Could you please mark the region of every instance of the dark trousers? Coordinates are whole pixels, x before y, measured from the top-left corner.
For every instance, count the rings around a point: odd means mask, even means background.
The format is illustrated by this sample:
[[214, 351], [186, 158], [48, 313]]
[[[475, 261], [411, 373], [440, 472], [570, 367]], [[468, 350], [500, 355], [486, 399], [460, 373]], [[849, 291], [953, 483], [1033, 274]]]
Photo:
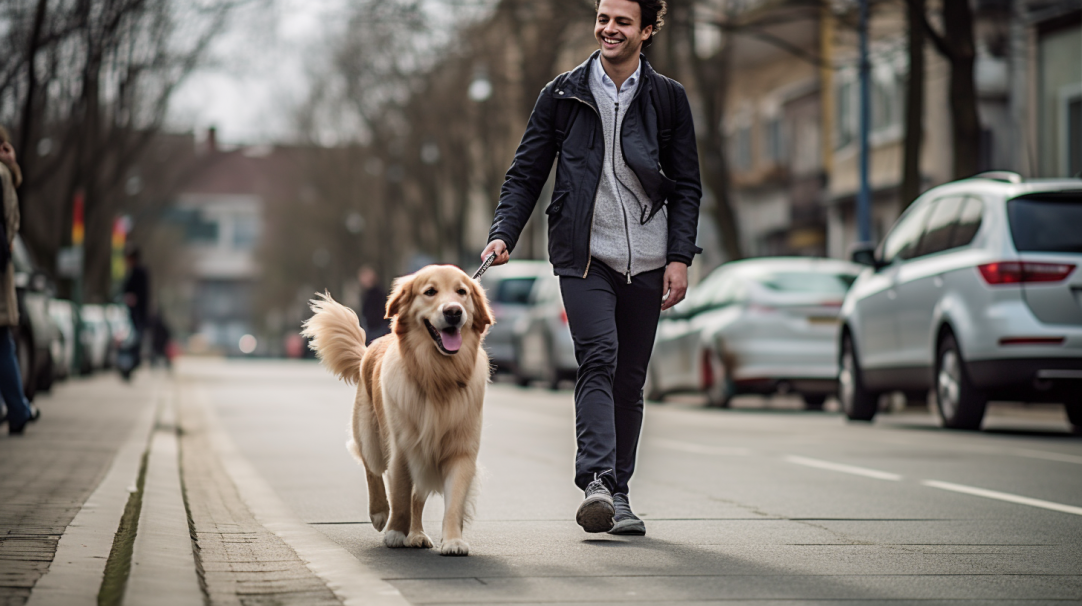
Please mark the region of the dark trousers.
[[634, 468], [643, 415], [643, 388], [657, 327], [662, 297], [664, 267], [634, 276], [629, 285], [626, 277], [593, 258], [586, 278], [560, 277], [560, 286], [579, 366], [575, 392], [577, 446], [575, 483], [584, 489], [599, 473], [613, 493], [626, 493]]
[[16, 427], [20, 426], [28, 420], [31, 414], [28, 402], [25, 398], [17, 356], [15, 343], [12, 335], [13, 327], [0, 326], [0, 395], [7, 407], [8, 423], [12, 426]]

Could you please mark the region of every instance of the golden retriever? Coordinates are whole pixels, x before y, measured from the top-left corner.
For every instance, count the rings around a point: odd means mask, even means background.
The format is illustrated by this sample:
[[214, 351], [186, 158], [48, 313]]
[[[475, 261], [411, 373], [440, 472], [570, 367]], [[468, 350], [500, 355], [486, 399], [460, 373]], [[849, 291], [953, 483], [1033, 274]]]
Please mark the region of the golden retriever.
[[330, 371], [349, 384], [358, 383], [351, 424], [352, 438], [346, 446], [364, 465], [368, 484], [370, 520], [378, 532], [386, 528], [384, 544], [389, 547], [433, 547], [422, 527], [422, 513], [427, 497], [434, 492], [445, 496], [441, 555], [468, 555], [469, 545], [461, 536], [471, 510], [482, 422], [482, 405], [489, 374], [488, 356], [481, 345], [487, 327], [494, 322], [483, 288], [457, 267], [429, 265], [416, 273], [396, 280], [386, 308], [386, 318], [393, 318], [392, 331], [365, 348], [365, 336], [353, 311], [324, 294], [310, 303], [315, 315], [305, 322], [302, 334], [311, 339], [310, 346]]

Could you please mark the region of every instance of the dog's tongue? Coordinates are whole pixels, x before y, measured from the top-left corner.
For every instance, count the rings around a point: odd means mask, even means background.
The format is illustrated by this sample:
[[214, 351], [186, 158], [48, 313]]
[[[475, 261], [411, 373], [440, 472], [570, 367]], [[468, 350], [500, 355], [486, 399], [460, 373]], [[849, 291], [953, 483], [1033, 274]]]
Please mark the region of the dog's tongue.
[[461, 348], [462, 342], [462, 338], [460, 330], [457, 328], [449, 328], [441, 331], [441, 337], [442, 343], [445, 349], [450, 352], [456, 352]]

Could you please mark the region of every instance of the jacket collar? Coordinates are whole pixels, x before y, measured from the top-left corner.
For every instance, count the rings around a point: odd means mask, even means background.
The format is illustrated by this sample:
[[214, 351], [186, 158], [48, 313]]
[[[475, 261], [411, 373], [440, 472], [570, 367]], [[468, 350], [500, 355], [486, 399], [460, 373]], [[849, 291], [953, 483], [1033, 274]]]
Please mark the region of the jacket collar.
[[[590, 75], [591, 63], [600, 55], [600, 50], [596, 50], [582, 63], [570, 72], [566, 81], [565, 86], [573, 96], [592, 98], [590, 83]], [[644, 55], [640, 53], [640, 62], [641, 68], [638, 97], [643, 92], [649, 92], [642, 87], [652, 86], [652, 78], [654, 71]]]

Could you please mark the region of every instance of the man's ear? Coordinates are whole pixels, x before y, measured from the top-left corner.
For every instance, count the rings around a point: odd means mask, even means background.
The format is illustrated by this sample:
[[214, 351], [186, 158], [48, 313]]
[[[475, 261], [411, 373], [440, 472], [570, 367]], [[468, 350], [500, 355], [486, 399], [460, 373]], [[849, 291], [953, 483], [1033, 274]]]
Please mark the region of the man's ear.
[[415, 276], [411, 275], [401, 277], [396, 279], [393, 284], [392, 292], [388, 299], [386, 307], [385, 319], [393, 318], [409, 307], [413, 298], [412, 285]]
[[475, 280], [471, 287], [471, 296], [474, 309], [474, 314], [473, 329], [479, 333], [483, 332], [487, 326], [494, 324], [494, 318], [485, 293], [479, 282]]

